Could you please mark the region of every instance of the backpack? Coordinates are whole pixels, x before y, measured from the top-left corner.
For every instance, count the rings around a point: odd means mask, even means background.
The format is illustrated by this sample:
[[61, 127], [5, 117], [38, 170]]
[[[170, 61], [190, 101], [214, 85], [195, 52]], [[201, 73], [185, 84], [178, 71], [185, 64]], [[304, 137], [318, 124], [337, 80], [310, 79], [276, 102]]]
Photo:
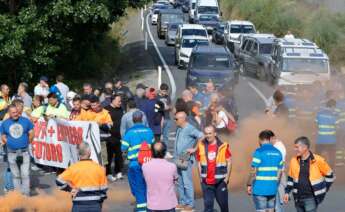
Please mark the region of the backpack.
[[146, 141], [142, 141], [144, 142], [142, 143], [138, 153], [138, 161], [140, 165], [142, 165], [147, 162], [152, 158], [152, 154], [151, 149], [149, 145]]

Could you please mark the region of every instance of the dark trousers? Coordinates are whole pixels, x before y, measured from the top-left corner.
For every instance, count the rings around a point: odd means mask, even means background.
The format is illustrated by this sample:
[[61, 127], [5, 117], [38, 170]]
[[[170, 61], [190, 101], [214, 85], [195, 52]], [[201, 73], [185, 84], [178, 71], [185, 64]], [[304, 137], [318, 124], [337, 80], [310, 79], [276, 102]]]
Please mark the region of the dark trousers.
[[101, 212], [102, 210], [102, 205], [101, 203], [87, 204], [82, 204], [74, 203], [72, 208], [72, 212]]
[[214, 185], [208, 185], [203, 182], [202, 185], [203, 194], [204, 200], [204, 211], [207, 212], [213, 212], [214, 210], [214, 200], [215, 198], [221, 210], [221, 212], [227, 212], [229, 211], [228, 206], [228, 192], [227, 185], [223, 180], [219, 183]]
[[[106, 166], [106, 173], [107, 175], [112, 174], [116, 174], [122, 171], [123, 165], [123, 158], [121, 150], [121, 143], [119, 139], [110, 138], [111, 140], [106, 143], [107, 153], [108, 160], [108, 164]], [[111, 166], [114, 160], [115, 161], [114, 172], [112, 172], [111, 167]]]
[[316, 212], [317, 210], [317, 205], [315, 200], [312, 196], [312, 198], [301, 199], [296, 201], [295, 203], [296, 211], [299, 212]]
[[331, 167], [333, 169], [335, 164], [336, 146], [336, 144], [316, 144], [316, 153], [317, 153], [323, 157], [325, 158], [325, 159]]
[[146, 211], [151, 212], [175, 212], [175, 209], [165, 210], [153, 210], [149, 209]]

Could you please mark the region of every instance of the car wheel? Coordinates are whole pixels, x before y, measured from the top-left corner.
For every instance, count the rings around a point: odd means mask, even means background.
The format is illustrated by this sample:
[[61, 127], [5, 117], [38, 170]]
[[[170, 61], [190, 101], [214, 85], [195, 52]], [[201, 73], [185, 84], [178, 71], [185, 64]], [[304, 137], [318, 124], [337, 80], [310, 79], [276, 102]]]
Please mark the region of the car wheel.
[[263, 66], [259, 66], [257, 70], [257, 76], [260, 81], [265, 81], [266, 79], [266, 75], [265, 70]]

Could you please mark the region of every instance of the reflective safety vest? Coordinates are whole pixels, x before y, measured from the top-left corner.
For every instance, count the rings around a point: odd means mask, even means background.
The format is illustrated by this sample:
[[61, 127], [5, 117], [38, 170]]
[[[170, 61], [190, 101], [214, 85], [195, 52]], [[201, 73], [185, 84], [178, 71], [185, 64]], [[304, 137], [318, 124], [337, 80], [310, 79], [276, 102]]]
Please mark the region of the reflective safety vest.
[[91, 160], [82, 160], [67, 168], [64, 172], [57, 177], [56, 182], [57, 185], [61, 190], [70, 191], [73, 189], [77, 189], [79, 190], [73, 200], [74, 203], [78, 202], [81, 203], [86, 201], [89, 202], [102, 202], [107, 197], [106, 194], [108, 188], [107, 183], [106, 173], [104, 168]]
[[[229, 147], [229, 144], [225, 143], [222, 143], [217, 137], [217, 144], [216, 165], [215, 178], [217, 182], [217, 183], [226, 178], [227, 170], [226, 151]], [[198, 147], [199, 160], [201, 167], [200, 173], [202, 178], [203, 182], [206, 182], [207, 173], [208, 165], [208, 157], [207, 159], [208, 151], [208, 143], [206, 139], [201, 142], [199, 142]]]
[[326, 108], [322, 109], [317, 113], [316, 120], [318, 127], [318, 131], [317, 144], [332, 144], [336, 143], [336, 135], [337, 119], [337, 115], [335, 111], [329, 108]]
[[[316, 201], [318, 204], [322, 202], [327, 192], [335, 179], [333, 172], [329, 165], [326, 163], [325, 159], [318, 155], [311, 153], [309, 172], [309, 180], [313, 190]], [[291, 159], [289, 168], [287, 185], [285, 189], [286, 194], [292, 192], [295, 199], [298, 198], [298, 192], [297, 187], [299, 179], [300, 167], [300, 157], [295, 157]]]

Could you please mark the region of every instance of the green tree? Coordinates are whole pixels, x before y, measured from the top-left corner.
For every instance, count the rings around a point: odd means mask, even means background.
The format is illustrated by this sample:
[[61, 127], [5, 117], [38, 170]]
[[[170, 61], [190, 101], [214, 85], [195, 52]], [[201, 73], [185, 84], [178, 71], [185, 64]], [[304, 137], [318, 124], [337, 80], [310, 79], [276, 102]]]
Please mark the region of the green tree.
[[84, 69], [88, 66], [81, 66], [88, 58], [90, 52], [94, 52], [103, 47], [100, 43], [106, 39], [106, 35], [112, 22], [116, 21], [118, 17], [124, 15], [125, 9], [128, 5], [128, 0], [15, 0], [0, 0], [0, 70], [1, 68], [0, 80], [5, 81], [13, 85], [22, 80], [30, 81], [30, 79], [37, 79], [39, 75], [43, 74], [51, 76], [62, 72], [70, 78], [78, 78], [99, 76], [99, 70], [94, 70], [98, 67], [91, 67], [93, 70]]

